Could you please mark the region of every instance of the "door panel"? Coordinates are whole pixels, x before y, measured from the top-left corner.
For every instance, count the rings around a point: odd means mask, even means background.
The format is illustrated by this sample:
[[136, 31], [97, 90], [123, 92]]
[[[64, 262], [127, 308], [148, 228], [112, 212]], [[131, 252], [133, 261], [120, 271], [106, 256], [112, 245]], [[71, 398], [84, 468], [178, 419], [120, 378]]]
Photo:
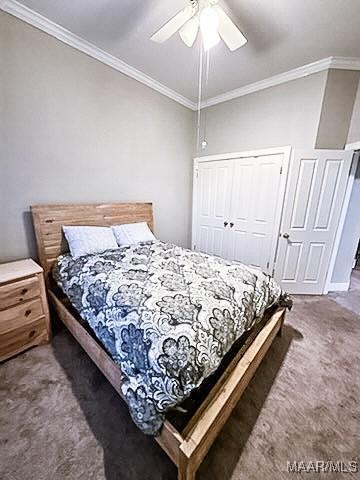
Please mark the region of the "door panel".
[[284, 289], [290, 293], [319, 294], [323, 293], [329, 263], [345, 192], [353, 152], [330, 150], [311, 150], [306, 152], [302, 151], [295, 151], [292, 157], [287, 190], [284, 207], [281, 232], [286, 235], [280, 237], [275, 277]]
[[321, 268], [322, 258], [326, 248], [325, 243], [311, 242], [309, 246], [309, 249], [307, 261], [305, 269], [304, 278], [305, 282], [315, 282], [315, 283], [319, 281], [319, 275]]
[[304, 159], [300, 165], [296, 187], [293, 211], [292, 213], [291, 224], [292, 228], [304, 229], [308, 218], [310, 204], [310, 200], [312, 195], [317, 164], [315, 160], [310, 160]]
[[224, 222], [228, 221], [229, 206], [230, 198], [231, 173], [232, 165], [230, 161], [213, 161], [209, 162], [200, 163], [198, 169], [198, 186], [196, 233], [196, 250], [201, 252], [223, 257], [226, 257], [227, 243], [227, 231], [224, 226]]
[[249, 237], [248, 233], [251, 229], [252, 221], [252, 204], [251, 200], [253, 196], [252, 189], [254, 181], [255, 159], [251, 157], [246, 159], [234, 160], [231, 204], [229, 216], [234, 224], [229, 241], [228, 256], [230, 260], [249, 264], [251, 261], [251, 251], [249, 251]]
[[320, 189], [320, 193], [315, 222], [314, 227], [316, 229], [328, 229], [333, 211], [333, 205], [339, 183], [339, 176], [341, 172], [342, 165], [342, 161], [338, 160], [326, 160], [325, 165], [322, 183]]
[[295, 282], [298, 273], [300, 262], [301, 255], [303, 246], [302, 243], [291, 242], [286, 245], [283, 279], [289, 282]]
[[228, 257], [231, 261], [244, 263], [269, 272], [271, 267], [274, 235], [277, 235], [275, 220], [278, 203], [281, 167], [283, 162], [284, 154], [275, 154], [234, 160], [233, 181], [230, 211], [230, 218], [233, 225], [230, 229]]

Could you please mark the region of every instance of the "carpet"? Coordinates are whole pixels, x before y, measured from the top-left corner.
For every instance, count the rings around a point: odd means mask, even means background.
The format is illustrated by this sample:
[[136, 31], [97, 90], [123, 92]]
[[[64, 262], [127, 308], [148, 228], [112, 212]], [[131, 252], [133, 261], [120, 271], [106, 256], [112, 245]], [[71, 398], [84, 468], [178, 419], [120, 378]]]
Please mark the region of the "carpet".
[[[302, 461], [359, 461], [360, 445], [360, 366], [359, 315], [328, 297], [295, 296], [293, 310], [287, 316], [283, 337], [276, 339], [240, 401], [198, 471], [197, 480], [252, 480], [297, 478], [295, 474], [287, 471], [287, 462]], [[125, 404], [67, 331], [63, 328], [56, 333], [51, 344], [34, 348], [0, 365], [0, 479], [5, 480], [138, 480], [176, 480], [176, 469], [154, 440], [142, 434], [131, 421]], [[307, 479], [358, 478], [357, 474], [345, 473], [302, 474]]]

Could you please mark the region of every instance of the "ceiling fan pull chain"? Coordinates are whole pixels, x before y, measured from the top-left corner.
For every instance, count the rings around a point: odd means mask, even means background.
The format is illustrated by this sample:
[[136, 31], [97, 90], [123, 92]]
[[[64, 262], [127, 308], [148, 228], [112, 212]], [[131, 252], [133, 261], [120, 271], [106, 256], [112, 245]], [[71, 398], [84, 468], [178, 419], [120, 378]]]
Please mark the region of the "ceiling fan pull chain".
[[200, 129], [201, 111], [201, 107], [202, 87], [203, 65], [203, 42], [201, 41], [200, 47], [199, 62], [199, 66], [198, 87], [198, 94], [197, 115], [197, 132], [196, 145], [198, 153], [199, 153], [201, 148], [200, 143]]
[[[207, 97], [208, 93], [209, 74], [210, 66], [210, 50], [209, 48], [206, 52], [206, 66], [205, 81], [205, 85], [203, 90], [203, 94], [204, 102], [205, 104], [205, 98]], [[203, 113], [203, 140], [201, 143], [201, 147], [203, 151], [206, 148], [208, 144], [207, 139], [207, 114], [206, 107]]]

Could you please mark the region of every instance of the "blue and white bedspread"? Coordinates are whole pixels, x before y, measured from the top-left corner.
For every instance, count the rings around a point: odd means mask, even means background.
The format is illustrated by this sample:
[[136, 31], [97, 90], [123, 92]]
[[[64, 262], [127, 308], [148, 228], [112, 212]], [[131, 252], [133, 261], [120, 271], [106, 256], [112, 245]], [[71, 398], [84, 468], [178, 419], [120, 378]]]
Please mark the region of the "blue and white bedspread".
[[59, 257], [54, 273], [55, 279], [81, 316], [90, 326], [122, 371], [123, 375], [122, 391], [127, 401], [133, 420], [143, 432], [152, 435], [158, 434], [167, 410], [179, 404], [211, 374], [216, 370], [224, 356], [239, 337], [253, 326], [257, 319], [263, 316], [265, 309], [275, 304], [291, 307], [291, 301], [270, 276], [241, 264], [232, 264], [222, 259], [198, 253], [170, 244], [158, 242], [122, 248], [84, 257], [74, 260], [68, 253]]

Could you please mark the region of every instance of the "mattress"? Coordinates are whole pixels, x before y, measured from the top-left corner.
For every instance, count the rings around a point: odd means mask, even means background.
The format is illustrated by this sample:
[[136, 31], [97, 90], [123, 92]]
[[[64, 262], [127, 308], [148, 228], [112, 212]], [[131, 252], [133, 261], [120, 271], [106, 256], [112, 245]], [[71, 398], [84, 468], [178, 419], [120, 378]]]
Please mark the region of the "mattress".
[[68, 253], [58, 258], [53, 274], [57, 283], [121, 369], [123, 376], [121, 388], [134, 421], [145, 434], [158, 435], [167, 411], [180, 404], [216, 370], [231, 347], [262, 318], [266, 309], [275, 305], [291, 307], [291, 300], [270, 276], [242, 264], [234, 264], [219, 258], [191, 251], [172, 244], [157, 241], [149, 244], [142, 244], [73, 259]]

